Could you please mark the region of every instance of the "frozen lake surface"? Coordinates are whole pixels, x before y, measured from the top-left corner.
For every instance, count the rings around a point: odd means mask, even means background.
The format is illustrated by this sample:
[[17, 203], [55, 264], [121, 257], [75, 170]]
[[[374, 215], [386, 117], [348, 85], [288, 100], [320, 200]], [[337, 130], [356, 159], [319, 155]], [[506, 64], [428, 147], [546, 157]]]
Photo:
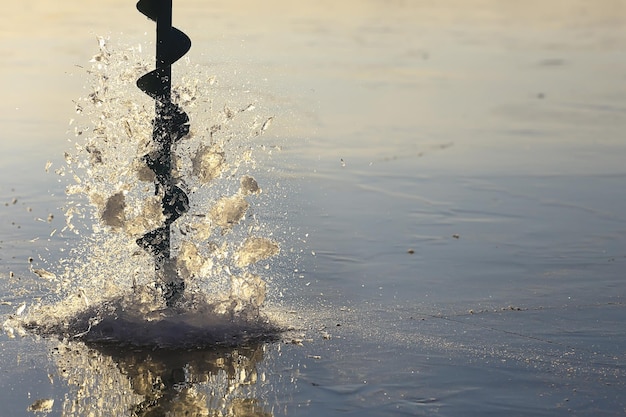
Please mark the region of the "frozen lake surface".
[[[215, 76], [222, 91], [237, 91], [274, 119], [261, 139], [269, 151], [258, 163], [258, 182], [275, 192], [262, 219], [281, 243], [281, 255], [268, 261], [266, 313], [291, 328], [279, 340], [251, 342], [242, 346], [171, 351], [88, 345], [79, 340], [0, 333], [0, 398], [5, 416], [32, 415], [37, 409], [52, 416], [166, 415], [293, 416], [343, 415], [366, 416], [420, 415], [461, 416], [621, 416], [626, 414], [626, 282], [626, 164], [626, 1], [558, 2], [472, 0], [435, 2], [373, 0], [300, 4], [278, 0], [234, 3], [175, 0], [174, 24], [192, 38], [189, 64], [207, 80]], [[35, 268], [54, 268], [81, 239], [62, 233], [68, 178], [54, 174], [75, 139], [67, 122], [75, 116], [75, 101], [91, 91], [85, 69], [98, 50], [97, 36], [107, 37], [112, 49], [140, 45], [149, 66], [155, 27], [128, 1], [65, 1], [60, 4], [39, 0], [7, 3], [0, 34], [1, 135], [0, 146], [0, 312], [3, 321], [23, 309], [24, 314], [50, 295], [51, 283], [31, 272]], [[185, 75], [183, 63], [174, 65], [174, 77]], [[191, 126], [203, 124], [198, 115]]]

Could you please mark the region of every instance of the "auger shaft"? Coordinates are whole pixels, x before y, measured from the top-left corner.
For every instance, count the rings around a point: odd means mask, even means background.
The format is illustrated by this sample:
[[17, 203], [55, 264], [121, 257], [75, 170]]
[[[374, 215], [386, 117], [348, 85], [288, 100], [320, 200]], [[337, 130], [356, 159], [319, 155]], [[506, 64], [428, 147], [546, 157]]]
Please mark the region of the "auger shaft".
[[156, 23], [156, 69], [139, 78], [137, 84], [141, 90], [155, 99], [155, 117], [153, 123], [153, 134], [154, 150], [144, 157], [148, 166], [155, 174], [155, 194], [161, 196], [165, 225], [147, 233], [137, 240], [137, 244], [153, 254], [155, 258], [155, 270], [158, 285], [162, 288], [164, 297], [168, 306], [174, 305], [183, 296], [184, 282], [177, 275], [175, 263], [171, 256], [171, 224], [188, 210], [189, 204], [188, 198], [184, 191], [175, 185], [176, 181], [172, 174], [172, 146], [189, 132], [188, 117], [184, 111], [171, 101], [172, 70], [171, 65], [183, 56], [190, 49], [191, 41], [185, 34], [172, 26], [172, 0], [140, 0], [137, 4], [137, 9]]

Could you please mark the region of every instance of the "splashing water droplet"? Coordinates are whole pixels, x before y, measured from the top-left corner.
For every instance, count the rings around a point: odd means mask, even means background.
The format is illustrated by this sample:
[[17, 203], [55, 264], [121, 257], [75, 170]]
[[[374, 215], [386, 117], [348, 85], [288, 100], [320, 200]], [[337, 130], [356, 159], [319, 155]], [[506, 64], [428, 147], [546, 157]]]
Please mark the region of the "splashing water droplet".
[[[151, 121], [153, 117], [142, 93], [127, 84], [147, 71], [139, 48], [122, 48], [122, 53], [102, 39], [99, 53], [92, 62], [93, 90], [76, 102], [77, 116], [73, 124], [82, 134], [77, 137], [74, 149], [66, 153], [66, 167], [58, 173], [71, 182], [67, 187], [66, 229], [78, 233], [76, 244], [68, 250], [67, 258], [33, 271], [55, 288], [54, 298], [35, 309], [21, 308], [19, 320], [3, 325], [12, 335], [25, 327], [43, 334], [60, 334], [64, 337], [98, 341], [119, 341], [126, 344], [160, 346], [198, 346], [214, 343], [237, 343], [254, 337], [266, 337], [277, 329], [261, 312], [268, 290], [265, 277], [251, 271], [256, 263], [280, 254], [280, 242], [264, 237], [264, 230], [276, 230], [261, 222], [263, 210], [271, 211], [271, 193], [261, 193], [261, 183], [276, 183], [266, 175], [269, 170], [256, 171], [255, 149], [261, 150], [258, 134], [268, 129], [274, 117], [263, 115], [263, 102], [250, 103], [249, 93], [238, 96], [229, 90], [219, 97], [219, 77], [208, 77], [193, 67], [182, 78], [185, 84], [174, 87], [173, 97], [192, 105], [189, 112], [213, 117], [198, 117], [187, 136], [175, 144], [176, 156], [172, 190], [181, 189], [189, 196], [187, 202], [152, 186], [155, 176], [144, 156], [155, 151]], [[171, 260], [155, 272], [163, 282], [185, 282], [185, 296], [177, 308], [166, 307], [162, 295], [168, 288], [155, 279], [154, 258], [136, 246], [135, 240], [162, 226], [168, 218], [161, 205], [164, 200], [170, 201], [178, 218], [171, 232], [172, 247]], [[224, 101], [222, 113], [209, 111], [218, 99]], [[189, 209], [179, 209], [183, 202]], [[208, 84], [197, 81], [209, 78]], [[258, 268], [265, 274], [270, 269]], [[266, 120], [259, 129], [259, 120]]]

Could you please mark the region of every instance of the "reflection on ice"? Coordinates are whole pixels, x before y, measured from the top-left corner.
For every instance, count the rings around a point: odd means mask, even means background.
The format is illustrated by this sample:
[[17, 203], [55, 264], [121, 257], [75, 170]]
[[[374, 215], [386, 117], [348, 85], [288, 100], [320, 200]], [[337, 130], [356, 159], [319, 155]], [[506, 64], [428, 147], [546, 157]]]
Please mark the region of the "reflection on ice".
[[258, 385], [265, 383], [265, 375], [258, 372], [257, 367], [264, 359], [266, 348], [263, 344], [252, 344], [235, 348], [215, 348], [203, 350], [184, 351], [176, 350], [129, 349], [113, 345], [86, 344], [82, 342], [61, 342], [53, 351], [52, 355], [61, 376], [72, 388], [63, 404], [63, 416], [167, 416], [269, 416], [257, 394]]

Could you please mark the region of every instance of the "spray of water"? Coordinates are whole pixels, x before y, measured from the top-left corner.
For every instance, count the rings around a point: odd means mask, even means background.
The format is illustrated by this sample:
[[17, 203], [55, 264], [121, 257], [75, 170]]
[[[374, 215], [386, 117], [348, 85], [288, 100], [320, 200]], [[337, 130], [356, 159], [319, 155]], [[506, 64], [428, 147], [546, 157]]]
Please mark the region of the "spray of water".
[[143, 345], [174, 346], [240, 342], [242, 338], [264, 337], [276, 329], [260, 311], [266, 297], [266, 283], [273, 270], [269, 259], [280, 254], [280, 243], [263, 216], [271, 207], [271, 197], [259, 177], [265, 174], [256, 163], [272, 149], [262, 144], [274, 116], [262, 112], [258, 99], [247, 93], [221, 87], [219, 76], [209, 76], [186, 60], [181, 61], [179, 83], [174, 85], [172, 99], [187, 111], [191, 119], [192, 131], [174, 147], [174, 175], [178, 186], [190, 197], [190, 208], [172, 227], [172, 262], [167, 265], [186, 282], [185, 297], [174, 309], [165, 305], [160, 286], [154, 281], [154, 257], [137, 247], [135, 240], [164, 223], [160, 197], [154, 194], [154, 174], [147, 166], [143, 156], [153, 151], [152, 133], [153, 103], [135, 87], [135, 80], [148, 70], [140, 47], [111, 49], [105, 39], [99, 39], [99, 53], [94, 56], [87, 71], [91, 80], [87, 94], [75, 102], [77, 117], [69, 123], [74, 135], [73, 148], [65, 154], [66, 165], [55, 172], [68, 180], [65, 234], [75, 234], [79, 243], [70, 250], [67, 257], [45, 271], [57, 288], [49, 299], [32, 306], [20, 321], [22, 326], [46, 334], [52, 333], [87, 340]]

